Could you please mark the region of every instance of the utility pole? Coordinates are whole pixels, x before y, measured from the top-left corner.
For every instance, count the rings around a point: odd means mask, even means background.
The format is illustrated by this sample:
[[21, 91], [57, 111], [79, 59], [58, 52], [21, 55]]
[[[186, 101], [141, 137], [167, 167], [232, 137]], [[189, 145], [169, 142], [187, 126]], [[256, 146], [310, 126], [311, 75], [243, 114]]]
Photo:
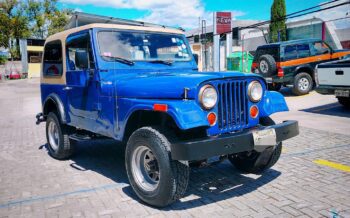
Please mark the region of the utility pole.
[[214, 29], [213, 34], [213, 70], [215, 71], [219, 71], [220, 69], [220, 36], [221, 35], [217, 34], [217, 27], [216, 14], [218, 14], [214, 12], [213, 15], [213, 24]]

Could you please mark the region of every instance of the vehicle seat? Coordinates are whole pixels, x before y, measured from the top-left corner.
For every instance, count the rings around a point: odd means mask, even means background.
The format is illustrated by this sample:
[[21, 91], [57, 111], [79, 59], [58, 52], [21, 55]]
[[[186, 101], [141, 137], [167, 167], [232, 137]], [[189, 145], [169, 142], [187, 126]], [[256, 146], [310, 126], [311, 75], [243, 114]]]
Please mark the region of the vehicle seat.
[[71, 60], [69, 60], [69, 69], [71, 70], [75, 70], [76, 68], [75, 67], [75, 63]]

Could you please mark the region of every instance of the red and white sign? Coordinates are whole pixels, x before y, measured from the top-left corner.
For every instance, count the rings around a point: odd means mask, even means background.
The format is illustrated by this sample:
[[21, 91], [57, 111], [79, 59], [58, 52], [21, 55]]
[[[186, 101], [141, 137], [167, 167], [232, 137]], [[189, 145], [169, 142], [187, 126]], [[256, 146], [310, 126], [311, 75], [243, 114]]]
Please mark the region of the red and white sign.
[[231, 12], [216, 12], [216, 34], [221, 34], [231, 32]]

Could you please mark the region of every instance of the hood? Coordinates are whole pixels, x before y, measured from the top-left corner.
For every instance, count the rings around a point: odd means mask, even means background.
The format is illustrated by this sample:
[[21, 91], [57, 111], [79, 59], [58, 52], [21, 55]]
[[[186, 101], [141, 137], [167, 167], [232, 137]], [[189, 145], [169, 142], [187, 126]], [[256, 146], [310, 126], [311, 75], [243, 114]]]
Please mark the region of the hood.
[[239, 77], [257, 77], [257, 75], [237, 72], [199, 72], [194, 71], [190, 72], [152, 72], [115, 74], [117, 94], [118, 98], [145, 98], [150, 99], [154, 98], [159, 99], [183, 99], [184, 88], [189, 88], [188, 96], [190, 99], [194, 99], [198, 92], [198, 88], [200, 84], [206, 81], [226, 78]]

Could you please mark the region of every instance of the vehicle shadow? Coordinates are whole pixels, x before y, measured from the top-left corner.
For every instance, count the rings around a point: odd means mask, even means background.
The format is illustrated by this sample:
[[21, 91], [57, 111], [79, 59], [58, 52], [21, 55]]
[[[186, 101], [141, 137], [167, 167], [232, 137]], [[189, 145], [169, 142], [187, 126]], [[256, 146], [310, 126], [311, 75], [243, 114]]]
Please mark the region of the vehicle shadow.
[[[281, 173], [272, 169], [268, 170], [262, 175], [257, 176], [240, 174], [228, 161], [202, 168], [195, 168], [191, 169], [190, 179], [188, 188], [184, 198], [167, 207], [160, 210], [181, 210], [209, 204], [240, 196], [252, 192], [277, 178]], [[124, 183], [129, 184], [125, 168], [124, 157], [124, 146], [118, 146], [114, 140], [94, 140], [93, 141], [76, 144], [76, 155], [71, 158], [72, 162], [71, 167], [77, 170], [84, 171], [92, 170], [111, 179], [117, 183]], [[144, 205], [132, 190], [131, 186], [127, 186], [122, 189], [125, 194]]]
[[299, 110], [305, 112], [320, 114], [325, 115], [326, 115], [342, 117], [350, 118], [350, 110], [348, 109], [347, 109], [337, 102], [335, 103], [327, 104], [315, 107]]
[[[289, 97], [299, 97], [292, 92], [292, 87], [282, 87], [279, 91], [283, 96], [288, 98]], [[310, 92], [310, 93], [314, 92], [314, 90], [313, 88]]]
[[278, 91], [285, 97], [295, 97], [295, 94], [293, 94], [292, 89], [293, 88], [287, 87], [283, 87]]
[[[246, 175], [240, 173], [227, 161], [213, 166], [200, 169], [195, 168], [191, 169], [189, 185], [183, 198], [169, 206], [164, 208], [157, 208], [164, 211], [175, 210], [185, 210], [215, 203], [247, 194], [256, 190], [274, 180], [282, 174], [274, 169], [270, 169], [263, 174], [258, 176]], [[123, 192], [140, 203], [146, 206], [151, 207], [138, 199], [138, 198], [130, 186], [123, 188]]]
[[102, 175], [111, 179], [117, 183], [127, 183], [128, 185], [128, 180], [125, 168], [124, 157], [124, 146], [119, 144], [113, 140], [93, 140], [85, 142], [79, 142], [75, 144], [75, 155], [70, 159], [75, 162], [69, 165], [76, 170], [83, 171], [94, 171]]

